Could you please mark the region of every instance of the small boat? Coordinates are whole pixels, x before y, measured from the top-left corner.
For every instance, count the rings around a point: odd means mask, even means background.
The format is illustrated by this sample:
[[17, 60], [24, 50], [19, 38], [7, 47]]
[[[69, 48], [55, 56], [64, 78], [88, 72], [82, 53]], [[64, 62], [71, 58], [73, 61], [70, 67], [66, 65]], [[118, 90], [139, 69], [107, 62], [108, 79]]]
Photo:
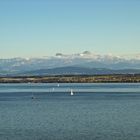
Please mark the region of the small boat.
[[74, 94], [72, 89], [71, 92], [71, 96], [75, 95]]
[[36, 96], [32, 95], [31, 99], [35, 99], [35, 97]]
[[57, 84], [57, 88], [58, 87], [61, 85]]

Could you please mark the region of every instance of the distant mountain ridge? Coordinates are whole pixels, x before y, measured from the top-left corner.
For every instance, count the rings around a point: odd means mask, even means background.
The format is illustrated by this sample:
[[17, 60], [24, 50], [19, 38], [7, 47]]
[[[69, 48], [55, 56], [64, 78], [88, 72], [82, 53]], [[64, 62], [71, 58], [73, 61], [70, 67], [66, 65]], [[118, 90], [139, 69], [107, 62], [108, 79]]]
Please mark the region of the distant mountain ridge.
[[38, 76], [53, 75], [100, 75], [115, 74], [140, 74], [140, 69], [128, 69], [118, 70], [114, 70], [102, 68], [91, 68], [75, 67], [61, 67], [57, 68], [47, 69], [43, 69], [32, 71], [26, 72], [21, 74], [21, 75], [30, 76]]
[[85, 52], [77, 54], [66, 55], [61, 53], [57, 53], [56, 56], [47, 57], [39, 58], [20, 58], [4, 59], [0, 59], [0, 75], [14, 75], [19, 74], [38, 71], [41, 74], [39, 71], [48, 71], [48, 73], [52, 73], [57, 71], [57, 73], [62, 73], [65, 69], [65, 73], [73, 73], [71, 72], [78, 73], [84, 73], [89, 74], [94, 72], [95, 73], [112, 73], [116, 71], [124, 71], [124, 73], [128, 71], [131, 73], [139, 73], [140, 67], [140, 55], [137, 55], [137, 57], [132, 59], [133, 58], [129, 59], [123, 57], [110, 55], [101, 55], [92, 53], [88, 51], [85, 51]]

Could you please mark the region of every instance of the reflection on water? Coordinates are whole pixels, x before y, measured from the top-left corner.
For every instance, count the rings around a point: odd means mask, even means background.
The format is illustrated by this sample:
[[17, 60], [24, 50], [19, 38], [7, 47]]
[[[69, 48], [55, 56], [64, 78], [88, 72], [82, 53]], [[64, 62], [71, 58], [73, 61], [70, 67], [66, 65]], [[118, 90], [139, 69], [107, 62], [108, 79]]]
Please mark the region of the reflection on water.
[[[0, 87], [0, 140], [66, 140], [64, 139], [73, 140], [116, 140], [140, 140], [140, 118], [139, 120], [140, 112], [140, 84], [136, 84], [60, 84], [59, 88], [56, 84], [1, 84]], [[70, 96], [70, 91], [72, 88], [74, 93], [75, 92], [74, 96]], [[36, 98], [32, 99], [32, 94]]]

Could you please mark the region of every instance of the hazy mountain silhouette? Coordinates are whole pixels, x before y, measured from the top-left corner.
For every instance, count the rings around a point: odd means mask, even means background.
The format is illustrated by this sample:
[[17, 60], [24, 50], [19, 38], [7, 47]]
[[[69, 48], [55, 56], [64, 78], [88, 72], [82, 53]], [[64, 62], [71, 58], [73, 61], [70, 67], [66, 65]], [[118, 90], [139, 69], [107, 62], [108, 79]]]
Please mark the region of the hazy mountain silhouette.
[[14, 74], [21, 73], [32, 72], [40, 74], [48, 73], [49, 74], [54, 74], [58, 73], [63, 74], [63, 73], [74, 74], [78, 73], [82, 74], [94, 74], [115, 73], [139, 73], [140, 65], [140, 59], [137, 55], [137, 58], [129, 59], [122, 57], [110, 55], [104, 55], [94, 54], [88, 51], [85, 51], [85, 52], [77, 54], [66, 55], [61, 53], [57, 53], [56, 56], [40, 58], [20, 58], [4, 59], [0, 59], [0, 75]]

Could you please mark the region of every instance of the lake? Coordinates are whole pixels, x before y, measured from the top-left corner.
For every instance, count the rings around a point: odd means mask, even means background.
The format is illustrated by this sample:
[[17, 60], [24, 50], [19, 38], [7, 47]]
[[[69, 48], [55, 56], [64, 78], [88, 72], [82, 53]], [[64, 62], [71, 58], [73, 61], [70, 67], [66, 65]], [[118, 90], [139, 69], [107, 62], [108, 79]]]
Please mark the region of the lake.
[[[27, 84], [0, 84], [0, 140], [139, 140], [140, 138], [140, 83], [133, 84], [129, 83], [121, 83], [91, 84], [84, 83], [80, 84], [73, 83], [63, 83], [33, 84], [29, 83]], [[73, 90], [74, 96], [69, 95], [71, 90]]]

